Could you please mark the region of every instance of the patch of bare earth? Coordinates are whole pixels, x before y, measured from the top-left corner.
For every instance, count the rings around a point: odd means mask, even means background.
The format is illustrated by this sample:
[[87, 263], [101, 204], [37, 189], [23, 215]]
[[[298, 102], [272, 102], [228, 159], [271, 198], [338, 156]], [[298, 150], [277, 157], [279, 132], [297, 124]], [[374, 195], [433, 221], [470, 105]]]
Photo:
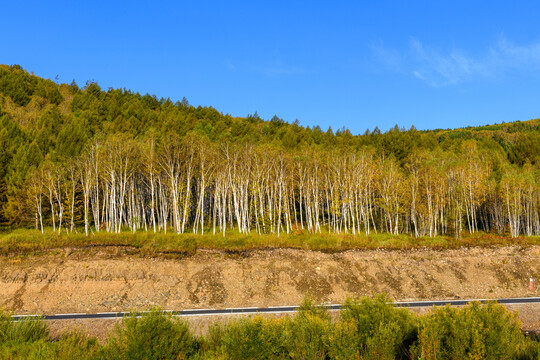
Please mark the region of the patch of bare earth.
[[[178, 259], [145, 258], [128, 255], [118, 249], [106, 249], [89, 252], [72, 250], [46, 255], [21, 258], [0, 257], [0, 307], [17, 314], [124, 311], [146, 309], [156, 306], [166, 309], [212, 308], [287, 305], [299, 304], [306, 295], [318, 302], [340, 303], [346, 298], [372, 295], [383, 292], [397, 300], [408, 300], [523, 297], [540, 295], [540, 246], [504, 247], [443, 250], [424, 249], [404, 250], [361, 250], [330, 254], [302, 250], [284, 249], [256, 250], [235, 254], [212, 250], [199, 250], [195, 255]], [[540, 325], [538, 317], [539, 309], [533, 306], [529, 312], [531, 320], [522, 317], [522, 322]], [[529, 278], [536, 279], [535, 290], [529, 290]]]

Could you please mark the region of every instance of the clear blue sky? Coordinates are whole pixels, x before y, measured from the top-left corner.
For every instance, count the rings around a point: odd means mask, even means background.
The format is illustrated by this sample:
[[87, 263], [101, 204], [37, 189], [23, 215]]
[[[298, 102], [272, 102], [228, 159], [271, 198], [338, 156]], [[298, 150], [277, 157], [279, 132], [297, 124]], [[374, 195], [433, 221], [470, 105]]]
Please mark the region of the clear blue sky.
[[408, 128], [413, 125], [420, 129], [457, 127], [540, 118], [540, 3], [533, 1], [470, 1], [349, 1], [273, 1], [264, 3], [257, 1], [72, 1], [10, 1], [2, 4], [0, 63], [18, 64], [40, 76], [70, 83], [74, 78], [80, 86], [88, 80], [96, 80], [103, 88], [118, 87], [178, 100], [185, 96], [192, 105], [212, 106], [224, 113], [243, 117], [258, 110], [259, 115], [268, 119], [275, 114], [289, 122], [298, 119], [303, 126], [320, 125], [325, 131], [330, 124], [334, 130], [346, 125], [355, 135], [376, 126], [385, 131], [396, 124]]

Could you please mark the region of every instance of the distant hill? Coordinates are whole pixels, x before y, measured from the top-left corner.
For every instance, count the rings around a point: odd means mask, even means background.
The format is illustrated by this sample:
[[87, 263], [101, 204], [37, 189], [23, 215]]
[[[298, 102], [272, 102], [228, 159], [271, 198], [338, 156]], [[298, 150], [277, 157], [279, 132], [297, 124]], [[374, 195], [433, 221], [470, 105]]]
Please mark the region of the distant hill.
[[[311, 145], [332, 146], [343, 144], [357, 146], [372, 146], [389, 155], [403, 159], [411, 148], [431, 147], [433, 140], [444, 147], [452, 147], [455, 141], [492, 139], [501, 145], [510, 158], [522, 163], [521, 154], [513, 154], [513, 146], [519, 137], [535, 138], [540, 131], [540, 119], [454, 129], [417, 131], [414, 127], [408, 130], [396, 126], [384, 134], [377, 129], [354, 137], [347, 129], [323, 130], [316, 126], [312, 128], [287, 123], [276, 116], [269, 120], [263, 120], [256, 113], [245, 117], [233, 117], [210, 107], [192, 107], [186, 99], [174, 103], [169, 99], [157, 99], [154, 95], [134, 93], [125, 89], [101, 89], [97, 83], [88, 82], [81, 90], [75, 82], [71, 84], [58, 84], [31, 74], [17, 65], [0, 65], [0, 111], [29, 136], [27, 140], [37, 140], [43, 156], [55, 150], [59, 135], [62, 142], [66, 132], [74, 135], [72, 130], [76, 129], [75, 139], [69, 139], [80, 144], [99, 134], [124, 133], [136, 137], [152, 132], [159, 137], [165, 133], [176, 132], [180, 137], [190, 133], [216, 141], [248, 141], [260, 143], [269, 143], [288, 149], [296, 149]], [[81, 149], [70, 149], [74, 155]], [[537, 161], [525, 154], [529, 161]], [[65, 144], [58, 144], [63, 149]]]

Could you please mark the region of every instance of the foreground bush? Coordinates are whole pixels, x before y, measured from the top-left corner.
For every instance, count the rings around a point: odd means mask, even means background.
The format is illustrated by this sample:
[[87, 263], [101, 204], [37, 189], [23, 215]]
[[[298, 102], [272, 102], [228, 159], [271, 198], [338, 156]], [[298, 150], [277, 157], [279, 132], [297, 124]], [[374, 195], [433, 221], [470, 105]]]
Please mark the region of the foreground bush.
[[428, 316], [423, 317], [419, 338], [415, 352], [418, 357], [426, 360], [435, 359], [516, 359], [525, 345], [525, 340], [520, 329], [520, 323], [515, 313], [508, 312], [503, 306], [492, 303], [481, 305], [477, 303], [473, 303], [462, 309], [451, 308], [450, 306], [436, 309]]
[[230, 324], [223, 329], [221, 345], [216, 350], [215, 354], [224, 356], [231, 359], [262, 359], [283, 358], [286, 353], [284, 329], [286, 325], [285, 319], [265, 318], [257, 316], [253, 318], [244, 319]]
[[20, 358], [22, 359], [28, 357], [27, 354], [31, 353], [36, 345], [43, 343], [43, 340], [48, 337], [48, 331], [44, 321], [37, 321], [28, 319], [17, 322], [12, 321], [10, 317], [0, 313], [0, 358]]
[[516, 314], [508, 312], [503, 306], [492, 303], [485, 305], [474, 303], [460, 309], [448, 307], [436, 308], [428, 315], [416, 316], [408, 310], [393, 307], [386, 296], [378, 296], [372, 299], [348, 300], [338, 321], [333, 321], [325, 310], [306, 302], [294, 317], [272, 318], [255, 317], [232, 322], [224, 326], [215, 325], [209, 332], [206, 341], [208, 348], [204, 354], [212, 358], [239, 359], [425, 359], [540, 359], [540, 343], [523, 337]]
[[355, 348], [358, 353], [367, 358], [392, 359], [406, 359], [407, 350], [417, 337], [417, 321], [410, 311], [392, 306], [390, 299], [383, 295], [380, 295], [372, 299], [368, 298], [364, 298], [360, 300], [347, 300], [340, 316], [344, 322], [352, 324], [356, 330], [353, 337], [354, 341], [350, 341], [346, 344]]
[[175, 359], [188, 358], [196, 353], [198, 348], [198, 343], [195, 338], [191, 333], [186, 322], [177, 318], [172, 318], [156, 310], [150, 312], [139, 317], [133, 315], [123, 319], [121, 325], [116, 326], [112, 335], [98, 358], [109, 359]]
[[97, 341], [89, 338], [81, 332], [67, 332], [58, 339], [53, 342], [51, 338], [45, 322], [41, 320], [33, 320], [27, 319], [16, 322], [12, 321], [10, 317], [0, 314], [0, 359], [76, 359], [78, 360], [91, 359], [97, 349]]
[[326, 310], [306, 301], [294, 316], [272, 317], [257, 316], [210, 326], [206, 336], [197, 338], [191, 333], [186, 322], [154, 310], [139, 317], [135, 315], [125, 318], [115, 327], [104, 346], [99, 345], [96, 340], [78, 332], [66, 333], [58, 339], [51, 339], [43, 320], [28, 320], [13, 322], [9, 317], [0, 315], [0, 359], [254, 359], [420, 359], [424, 360], [437, 359], [506, 359], [529, 360], [540, 359], [540, 344], [537, 338], [526, 338], [521, 334], [519, 321], [514, 313], [507, 312], [503, 306], [492, 303], [486, 305], [472, 304], [460, 309], [448, 307], [436, 308], [427, 315], [417, 316], [407, 310], [393, 307], [386, 296], [378, 296], [372, 299], [348, 300], [338, 319], [333, 319]]
[[33, 342], [46, 338], [48, 335], [48, 331], [45, 322], [26, 319], [16, 322], [12, 321], [10, 316], [0, 313], [0, 344], [4, 344], [12, 342], [14, 343]]

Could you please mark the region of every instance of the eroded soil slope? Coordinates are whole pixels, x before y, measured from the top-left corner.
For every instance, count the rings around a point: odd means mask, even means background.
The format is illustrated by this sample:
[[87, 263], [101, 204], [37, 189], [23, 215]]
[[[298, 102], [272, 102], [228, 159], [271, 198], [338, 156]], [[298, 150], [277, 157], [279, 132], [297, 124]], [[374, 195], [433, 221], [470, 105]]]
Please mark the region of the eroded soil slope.
[[[540, 279], [540, 246], [515, 247], [474, 248], [451, 250], [420, 249], [401, 251], [374, 250], [350, 251], [334, 254], [288, 249], [258, 250], [237, 254], [208, 250], [199, 250], [195, 255], [179, 259], [143, 258], [125, 254], [122, 249], [108, 249], [91, 252], [68, 250], [61, 253], [15, 259], [6, 257], [0, 258], [0, 307], [17, 313], [39, 313], [98, 312], [144, 309], [157, 305], [164, 309], [215, 308], [239, 306], [291, 305], [300, 303], [307, 294], [319, 302], [341, 302], [348, 296], [362, 296], [385, 292], [397, 300], [420, 299], [482, 298], [538, 296]], [[537, 279], [533, 291], [528, 290], [530, 277]]]

